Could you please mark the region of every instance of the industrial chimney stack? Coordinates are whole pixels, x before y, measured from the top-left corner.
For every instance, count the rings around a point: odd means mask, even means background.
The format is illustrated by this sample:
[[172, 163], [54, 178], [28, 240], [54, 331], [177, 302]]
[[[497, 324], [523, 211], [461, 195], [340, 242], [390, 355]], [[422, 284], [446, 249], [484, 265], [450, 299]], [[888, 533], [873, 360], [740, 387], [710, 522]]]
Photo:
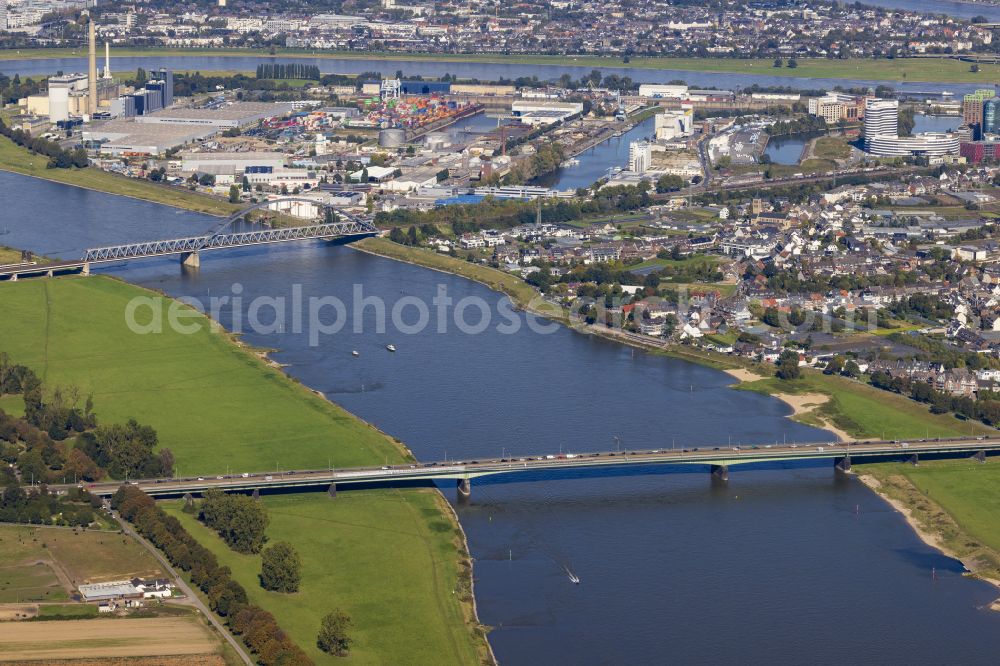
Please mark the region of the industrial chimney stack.
[[89, 112], [92, 117], [98, 110], [98, 83], [96, 57], [96, 32], [93, 17], [89, 15], [88, 19], [89, 39], [89, 70], [88, 74], [89, 82]]

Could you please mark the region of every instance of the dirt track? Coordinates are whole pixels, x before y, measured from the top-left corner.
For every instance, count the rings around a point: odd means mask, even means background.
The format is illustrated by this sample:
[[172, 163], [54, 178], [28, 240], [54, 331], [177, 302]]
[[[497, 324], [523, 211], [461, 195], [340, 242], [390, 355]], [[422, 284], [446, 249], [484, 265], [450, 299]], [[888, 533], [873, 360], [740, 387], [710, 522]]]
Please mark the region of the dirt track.
[[30, 661], [108, 657], [126, 657], [211, 654], [218, 651], [219, 643], [196, 618], [171, 617], [132, 619], [105, 618], [89, 620], [29, 622], [12, 622], [0, 624], [0, 661]]

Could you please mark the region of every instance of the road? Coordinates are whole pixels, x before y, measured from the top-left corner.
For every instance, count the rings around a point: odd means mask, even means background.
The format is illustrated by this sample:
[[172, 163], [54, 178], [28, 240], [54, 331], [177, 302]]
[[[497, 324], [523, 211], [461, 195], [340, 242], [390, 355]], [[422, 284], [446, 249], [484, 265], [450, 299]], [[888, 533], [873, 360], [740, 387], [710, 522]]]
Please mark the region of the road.
[[113, 516], [120, 525], [124, 533], [134, 539], [144, 547], [156, 558], [167, 573], [174, 578], [175, 584], [186, 596], [192, 605], [196, 607], [211, 623], [233, 648], [247, 666], [254, 666], [255, 663], [246, 652], [244, 647], [228, 630], [219, 620], [215, 614], [209, 609], [195, 592], [170, 564], [158, 549], [140, 535], [125, 521], [121, 519], [115, 511]]
[[[130, 482], [152, 496], [176, 496], [186, 493], [202, 493], [212, 488], [227, 491], [245, 491], [270, 488], [316, 487], [331, 484], [339, 485], [382, 483], [453, 481], [493, 475], [565, 469], [608, 468], [641, 465], [669, 464], [725, 466], [766, 462], [851, 458], [890, 458], [905, 459], [921, 453], [942, 457], [960, 457], [978, 454], [1000, 454], [1000, 436], [993, 437], [914, 440], [908, 442], [870, 441], [740, 446], [723, 445], [676, 449], [670, 448], [639, 451], [573, 452], [418, 463], [393, 466], [236, 474], [180, 479], [150, 479]], [[87, 484], [89, 492], [105, 496], [114, 494], [121, 482]]]

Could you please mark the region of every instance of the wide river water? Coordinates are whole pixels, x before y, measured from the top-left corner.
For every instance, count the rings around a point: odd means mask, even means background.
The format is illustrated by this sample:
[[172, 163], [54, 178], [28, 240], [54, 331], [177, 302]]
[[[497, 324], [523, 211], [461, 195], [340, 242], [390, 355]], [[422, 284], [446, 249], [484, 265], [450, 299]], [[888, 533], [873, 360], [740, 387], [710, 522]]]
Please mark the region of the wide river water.
[[[574, 57], [568, 56], [564, 65], [503, 64], [419, 61], [408, 62], [378, 58], [349, 59], [284, 57], [187, 55], [161, 57], [139, 56], [112, 57], [112, 69], [116, 72], [134, 72], [139, 66], [148, 70], [163, 67], [177, 71], [189, 70], [208, 71], [253, 71], [262, 62], [313, 64], [323, 73], [356, 74], [367, 72], [380, 72], [387, 77], [400, 70], [407, 76], [440, 77], [447, 73], [463, 79], [476, 78], [485, 81], [535, 76], [540, 79], [554, 81], [565, 73], [577, 78], [590, 74], [594, 67], [573, 65]], [[771, 75], [771, 66], [759, 66], [745, 73], [719, 73], [631, 67], [624, 65], [598, 67], [604, 74], [618, 74], [642, 83], [664, 83], [681, 79], [693, 88], [708, 87], [731, 90], [741, 89], [756, 84], [763, 86], [783, 86], [804, 90], [831, 89], [836, 86], [873, 88], [879, 85], [889, 85], [901, 92], [936, 92], [949, 91], [959, 95], [981, 88], [983, 84], [938, 83], [911, 81], [879, 81], [853, 78], [833, 79], [780, 76]], [[53, 59], [32, 59], [0, 61], [0, 73], [38, 76], [59, 72], [86, 72], [85, 56]]]
[[[997, 591], [961, 575], [961, 565], [922, 544], [897, 513], [852, 478], [839, 479], [826, 466], [733, 471], [728, 487], [713, 486], [706, 471], [612, 477], [604, 475], [500, 484], [474, 483], [472, 504], [457, 506], [475, 561], [476, 592], [481, 621], [496, 627], [489, 638], [502, 664], [742, 663], [747, 664], [840, 664], [849, 659], [876, 664], [996, 664], [1000, 648], [1000, 615], [984, 610]], [[322, 337], [316, 347], [289, 325], [270, 335], [246, 334], [249, 343], [271, 348], [294, 377], [407, 443], [421, 460], [612, 448], [616, 436], [628, 448], [826, 439], [826, 433], [787, 420], [788, 408], [773, 398], [731, 390], [726, 374], [677, 360], [649, 355], [558, 327], [550, 333], [535, 333], [518, 314], [519, 333], [497, 331], [499, 296], [480, 285], [455, 277], [318, 242], [204, 255], [200, 272], [183, 274], [174, 260], [152, 260], [101, 271], [174, 295], [200, 298], [231, 293], [239, 283], [245, 305], [260, 295], [289, 297], [297, 284], [305, 296], [337, 296], [350, 305], [354, 285], [392, 305], [402, 298], [430, 299], [443, 287], [454, 300], [476, 297], [493, 308], [493, 324], [479, 335], [450, 330], [405, 334], [390, 323], [385, 333], [374, 331], [372, 308], [360, 318], [365, 332]], [[2, 243], [69, 258], [88, 246], [203, 232], [216, 222], [206, 216], [0, 172]], [[582, 578], [578, 586], [568, 581], [567, 569]], [[394, 355], [383, 348], [388, 341], [398, 346]], [[471, 307], [466, 322], [478, 320]]]

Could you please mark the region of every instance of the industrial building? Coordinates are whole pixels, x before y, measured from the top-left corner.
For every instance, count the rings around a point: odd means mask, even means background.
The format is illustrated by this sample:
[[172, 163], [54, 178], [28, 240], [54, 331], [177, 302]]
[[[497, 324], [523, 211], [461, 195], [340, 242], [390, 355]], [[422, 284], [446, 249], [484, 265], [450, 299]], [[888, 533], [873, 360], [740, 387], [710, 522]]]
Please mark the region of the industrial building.
[[682, 85], [640, 84], [638, 93], [640, 97], [655, 99], [686, 99], [688, 96], [688, 86]]
[[84, 128], [82, 137], [85, 144], [95, 148], [100, 154], [114, 156], [159, 156], [173, 148], [197, 142], [213, 136], [218, 132], [217, 128], [212, 127], [166, 124], [142, 124], [131, 118], [95, 123]]
[[546, 125], [564, 121], [569, 118], [583, 113], [583, 104], [578, 102], [561, 102], [534, 100], [519, 100], [513, 102], [511, 110], [513, 116], [525, 124], [534, 125]]
[[285, 115], [292, 111], [292, 105], [288, 103], [237, 102], [218, 108], [189, 108], [158, 111], [151, 114], [137, 117], [136, 122], [140, 124], [164, 124], [208, 128], [219, 130], [248, 127], [260, 121]]
[[234, 153], [228, 152], [218, 153], [184, 152], [180, 156], [181, 160], [180, 171], [185, 174], [198, 173], [204, 173], [214, 175], [228, 175], [232, 176], [254, 170], [261, 171], [281, 169], [285, 166], [285, 154], [276, 152], [248, 152]]
[[654, 116], [655, 138], [659, 141], [668, 141], [692, 135], [694, 131], [694, 118], [692, 105], [683, 105], [680, 111], [667, 111], [663, 113], [659, 113]]

